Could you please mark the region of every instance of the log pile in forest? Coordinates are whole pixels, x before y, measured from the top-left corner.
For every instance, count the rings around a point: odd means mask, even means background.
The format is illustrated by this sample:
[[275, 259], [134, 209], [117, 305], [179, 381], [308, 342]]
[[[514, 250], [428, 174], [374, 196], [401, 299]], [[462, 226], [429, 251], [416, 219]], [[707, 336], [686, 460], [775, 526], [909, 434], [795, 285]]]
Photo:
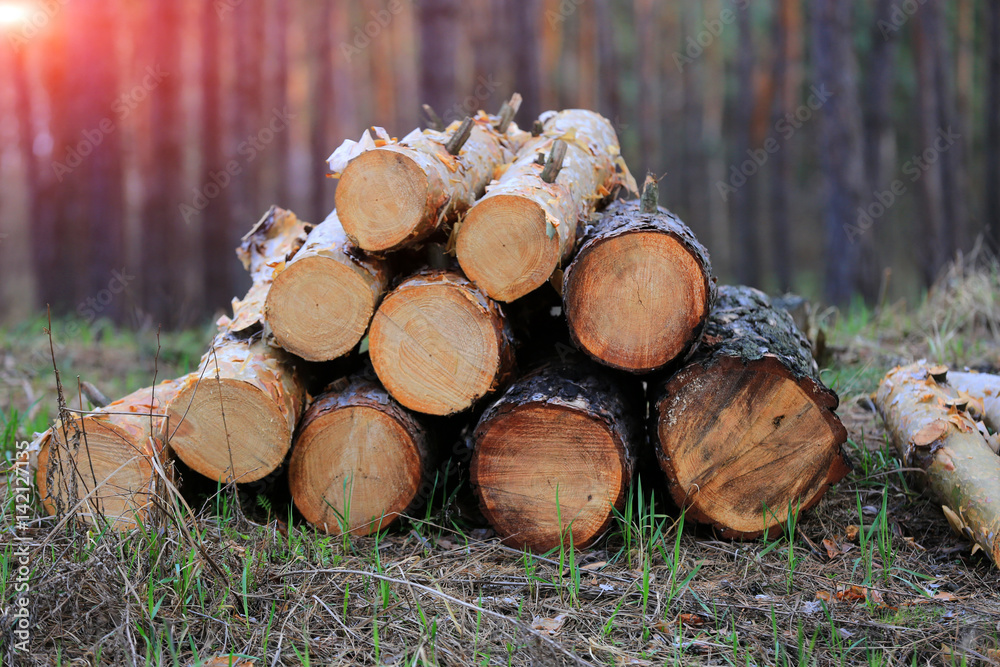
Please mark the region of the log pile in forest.
[[[479, 113], [446, 126], [443, 122], [396, 140], [380, 127], [367, 130], [360, 142], [346, 141], [329, 159], [338, 181], [335, 211], [314, 227], [284, 209], [273, 208], [250, 230], [237, 250], [253, 284], [222, 319], [195, 372], [152, 390], [141, 390], [102, 410], [64, 420], [40, 438], [38, 481], [49, 512], [115, 519], [119, 528], [147, 520], [159, 480], [172, 480], [174, 456], [184, 472], [238, 488], [262, 479], [286, 478], [297, 516], [323, 532], [361, 535], [383, 530], [432, 500], [449, 449], [462, 460], [482, 513], [505, 543], [538, 551], [591, 545], [611, 528], [639, 472], [665, 480], [673, 499], [693, 519], [737, 539], [775, 532], [791, 512], [811, 507], [848, 470], [841, 449], [847, 434], [834, 413], [838, 397], [821, 383], [808, 344], [787, 315], [754, 289], [716, 286], [708, 252], [678, 217], [658, 204], [656, 180], [648, 177], [640, 201], [615, 198], [636, 190], [611, 123], [595, 112], [576, 109], [544, 113], [527, 133], [511, 121], [521, 99], [516, 95], [496, 114]], [[449, 447], [446, 434], [466, 433], [462, 447]]]

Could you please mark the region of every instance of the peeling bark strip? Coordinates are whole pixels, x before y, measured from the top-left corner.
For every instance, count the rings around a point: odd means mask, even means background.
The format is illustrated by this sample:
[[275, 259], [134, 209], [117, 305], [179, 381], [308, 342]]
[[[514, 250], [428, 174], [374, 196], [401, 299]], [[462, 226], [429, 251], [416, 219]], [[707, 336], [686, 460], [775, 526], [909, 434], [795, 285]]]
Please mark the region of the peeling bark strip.
[[984, 423], [995, 433], [1000, 432], [1000, 375], [968, 372], [947, 372], [947, 384], [958, 392], [964, 392], [978, 401]]
[[423, 270], [405, 280], [386, 297], [373, 318], [369, 336], [370, 357], [378, 377], [395, 399], [411, 410], [436, 415], [447, 415], [462, 411], [487, 394], [498, 389], [511, 373], [514, 363], [512, 336], [507, 319], [499, 305], [457, 271]]
[[428, 498], [431, 485], [431, 456], [426, 432], [413, 415], [395, 401], [369, 372], [334, 382], [306, 411], [300, 424], [289, 466], [289, 484], [294, 503], [307, 521], [327, 533], [371, 534], [395, 522], [401, 513]]
[[[579, 224], [603, 202], [623, 187], [635, 193], [636, 185], [620, 155], [618, 139], [609, 121], [595, 112], [576, 109], [542, 114], [543, 130], [541, 135], [525, 141], [516, 158], [487, 189], [487, 193], [469, 212], [457, 231], [457, 256], [464, 272], [493, 298], [505, 302], [513, 301], [543, 284], [563, 261], [568, 259], [575, 245]], [[545, 165], [536, 162], [538, 154], [550, 155], [559, 139], [568, 145], [561, 169], [552, 184], [541, 178]]]
[[932, 377], [927, 366], [919, 363], [893, 369], [882, 380], [876, 398], [876, 403], [904, 465], [922, 469], [925, 474], [920, 480], [942, 505], [947, 519], [954, 529], [987, 553], [996, 565], [1000, 562], [1000, 458], [993, 452], [967, 412], [955, 407], [956, 391], [948, 386], [952, 384], [952, 373], [941, 384]]
[[827, 489], [850, 471], [841, 449], [848, 434], [834, 412], [838, 404], [837, 395], [821, 383], [808, 343], [786, 312], [775, 309], [763, 293], [748, 287], [722, 286], [698, 350], [678, 372], [655, 389], [650, 430], [657, 442], [656, 452], [674, 500], [687, 510], [687, 518], [716, 526], [726, 538], [752, 539], [766, 533], [777, 534], [791, 511], [806, 510], [816, 504]]
[[586, 230], [578, 253], [564, 273], [562, 290], [564, 309], [573, 341], [595, 360], [614, 368], [639, 373], [657, 370], [687, 354], [699, 340], [716, 294], [716, 286], [707, 252], [681, 220], [664, 208], [656, 208], [654, 199], [653, 213], [643, 213], [639, 201], [615, 202]]
[[[166, 464], [171, 452], [163, 446], [162, 430], [166, 425], [164, 405], [172, 399], [186, 378], [180, 378], [138, 390], [85, 416], [74, 416], [75, 423], [64, 428], [60, 420], [34, 442], [37, 452], [36, 482], [44, 507], [49, 514], [55, 514], [58, 504], [68, 511], [92, 491], [98, 489], [80, 508], [77, 515], [88, 523], [99, 524], [102, 516], [114, 529], [131, 529], [141, 523], [148, 524], [159, 478], [155, 469]], [[50, 467], [50, 449], [53, 445], [60, 450], [60, 456], [52, 458]], [[71, 434], [78, 431], [80, 435], [78, 443]]]
[[329, 361], [347, 353], [361, 340], [388, 285], [390, 272], [387, 261], [363, 253], [349, 241], [335, 211], [309, 234], [305, 244], [285, 266], [276, 268], [265, 306], [265, 315], [278, 346], [309, 361]]
[[610, 525], [614, 509], [621, 510], [635, 469], [636, 455], [644, 435], [641, 423], [641, 390], [636, 383], [622, 384], [594, 363], [550, 364], [514, 382], [501, 397], [484, 412], [475, 431], [475, 449], [471, 463], [471, 480], [484, 515], [507, 545], [543, 552], [561, 544], [582, 548], [594, 542]]
[[331, 156], [330, 167], [336, 173], [342, 171], [336, 193], [336, 205], [346, 233], [355, 244], [367, 251], [388, 252], [419, 242], [446, 224], [451, 224], [481, 196], [497, 169], [511, 161], [525, 134], [512, 123], [503, 134], [494, 127], [499, 118], [480, 111], [473, 121], [469, 136], [455, 156], [448, 151], [448, 144], [463, 125], [456, 120], [442, 131], [431, 129], [415, 130], [397, 143], [384, 133], [375, 141], [367, 132], [361, 143], [347, 142]]
[[233, 299], [233, 318], [223, 316], [218, 323], [218, 333], [207, 353], [202, 357], [198, 371], [187, 378], [169, 405], [170, 432], [168, 442], [181, 460], [195, 471], [217, 481], [243, 483], [261, 479], [280, 465], [291, 446], [292, 434], [303, 407], [305, 391], [294, 369], [290, 355], [270, 345], [263, 335], [265, 301], [272, 284], [272, 276], [301, 248], [306, 236], [306, 226], [291, 213], [274, 207], [245, 237], [237, 252], [254, 281], [243, 301]]

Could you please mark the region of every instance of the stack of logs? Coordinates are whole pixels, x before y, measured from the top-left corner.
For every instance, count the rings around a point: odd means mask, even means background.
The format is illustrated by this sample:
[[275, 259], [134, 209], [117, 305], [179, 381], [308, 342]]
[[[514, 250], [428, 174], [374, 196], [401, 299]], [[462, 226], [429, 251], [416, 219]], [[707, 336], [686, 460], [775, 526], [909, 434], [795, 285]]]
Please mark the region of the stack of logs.
[[[238, 485], [262, 479], [286, 464], [291, 497], [303, 518], [324, 532], [364, 534], [381, 529], [428, 500], [444, 449], [425, 415], [445, 416], [473, 432], [468, 473], [484, 516], [508, 544], [543, 551], [562, 544], [585, 547], [606, 532], [638, 472], [658, 474], [689, 518], [714, 526], [725, 536], [744, 539], [778, 531], [790, 512], [810, 507], [848, 471], [840, 449], [847, 433], [834, 414], [838, 397], [821, 383], [808, 343], [788, 315], [759, 291], [744, 287], [716, 287], [707, 251], [678, 217], [658, 205], [655, 180], [648, 178], [640, 199], [620, 200], [618, 194], [638, 189], [623, 160], [612, 124], [596, 113], [578, 109], [544, 113], [527, 132], [511, 122], [521, 99], [516, 94], [495, 116], [484, 112], [446, 126], [433, 116], [432, 126], [397, 140], [378, 127], [366, 131], [360, 142], [346, 141], [329, 159], [338, 182], [335, 211], [315, 227], [274, 207], [247, 233], [237, 253], [254, 281], [245, 298], [236, 301], [194, 373], [130, 395], [84, 416], [63, 409], [59, 423], [39, 438], [38, 481], [48, 508], [128, 527], [149, 519], [173, 455], [210, 480]], [[306, 377], [333, 359], [348, 359], [353, 370], [310, 397]]]

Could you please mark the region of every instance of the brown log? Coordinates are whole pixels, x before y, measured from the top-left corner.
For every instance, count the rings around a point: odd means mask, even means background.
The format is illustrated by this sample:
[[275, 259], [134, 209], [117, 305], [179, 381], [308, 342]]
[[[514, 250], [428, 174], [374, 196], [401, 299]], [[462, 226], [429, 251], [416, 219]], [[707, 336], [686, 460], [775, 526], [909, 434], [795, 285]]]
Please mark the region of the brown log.
[[581, 248], [563, 276], [563, 301], [565, 313], [574, 342], [594, 359], [611, 367], [637, 373], [654, 371], [687, 354], [699, 340], [715, 297], [716, 287], [707, 251], [678, 217], [661, 207], [653, 213], [644, 213], [638, 201], [613, 203], [586, 231]]
[[265, 316], [278, 346], [309, 361], [328, 361], [347, 353], [361, 340], [388, 285], [390, 273], [387, 261], [363, 253], [349, 241], [334, 211], [310, 233], [304, 245], [286, 265], [277, 267], [265, 303]]
[[494, 177], [495, 170], [510, 161], [523, 133], [513, 124], [502, 134], [494, 126], [498, 118], [481, 112], [475, 117], [469, 136], [456, 155], [449, 152], [448, 144], [463, 125], [456, 120], [443, 131], [431, 129], [415, 130], [398, 142], [379, 140], [368, 149], [364, 139], [356, 156], [343, 148], [331, 157], [331, 170], [343, 169], [336, 192], [336, 206], [347, 235], [358, 246], [368, 251], [379, 252], [393, 251], [425, 239], [445, 224], [450, 224], [482, 195], [486, 186]]
[[956, 407], [952, 372], [938, 382], [925, 364], [920, 363], [892, 369], [882, 381], [876, 396], [876, 404], [905, 467], [918, 468], [925, 472], [918, 479], [942, 505], [942, 509], [953, 528], [985, 551], [995, 564], [1000, 564], [1000, 465], [1000, 459], [988, 445], [976, 424], [961, 404]]
[[582, 548], [594, 542], [610, 525], [614, 509], [622, 509], [634, 473], [637, 451], [644, 436], [641, 423], [641, 390], [637, 384], [620, 384], [597, 365], [581, 360], [577, 363], [548, 365], [514, 382], [483, 414], [475, 431], [475, 448], [469, 473], [483, 513], [506, 544], [542, 553], [561, 544]]
[[391, 525], [414, 504], [425, 500], [430, 488], [431, 459], [426, 432], [413, 415], [392, 399], [370, 371], [334, 383], [307, 409], [300, 424], [289, 466], [289, 484], [294, 503], [307, 521], [327, 533], [366, 535]]
[[409, 409], [428, 414], [447, 415], [462, 411], [500, 386], [512, 371], [514, 360], [511, 332], [504, 311], [459, 272], [446, 270], [423, 270], [405, 280], [386, 297], [373, 318], [369, 336], [369, 347], [371, 360], [378, 377], [394, 398]]
[[218, 323], [218, 333], [209, 350], [202, 358], [197, 372], [189, 376], [169, 405], [170, 444], [181, 460], [196, 472], [218, 481], [243, 483], [261, 479], [280, 465], [289, 450], [294, 429], [303, 408], [305, 391], [288, 354], [263, 338], [264, 306], [274, 272], [296, 253], [305, 240], [306, 226], [290, 212], [273, 207], [245, 237], [237, 252], [254, 281], [245, 298], [233, 301], [234, 317], [221, 317]]
[[779, 532], [790, 511], [805, 511], [817, 503], [829, 486], [839, 481], [850, 470], [841, 450], [848, 434], [834, 412], [838, 404], [837, 395], [822, 384], [807, 341], [784, 310], [775, 309], [764, 294], [752, 288], [723, 286], [706, 326], [702, 343], [690, 360], [674, 375], [654, 389], [650, 429], [672, 497], [690, 519], [716, 526], [725, 537], [747, 539]]
[[[571, 253], [576, 243], [579, 223], [622, 187], [635, 191], [635, 182], [620, 156], [618, 139], [609, 121], [595, 112], [580, 110], [543, 113], [543, 130], [540, 136], [527, 139], [518, 152], [516, 159], [489, 188], [487, 194], [473, 206], [457, 230], [456, 252], [463, 271], [492, 298], [505, 302], [513, 301], [542, 285]], [[538, 154], [550, 155], [559, 139], [567, 143], [567, 151], [557, 177], [550, 184], [541, 178], [546, 165], [537, 162]]]
[[136, 391], [87, 415], [75, 415], [66, 423], [58, 421], [35, 441], [33, 449], [37, 449], [36, 482], [45, 510], [51, 514], [70, 511], [80, 501], [86, 498], [76, 515], [91, 524], [101, 524], [101, 516], [114, 529], [128, 529], [148, 523], [160, 480], [157, 468], [168, 474], [169, 448], [164, 448], [163, 430], [166, 425], [164, 406], [171, 400], [186, 379], [180, 378]]

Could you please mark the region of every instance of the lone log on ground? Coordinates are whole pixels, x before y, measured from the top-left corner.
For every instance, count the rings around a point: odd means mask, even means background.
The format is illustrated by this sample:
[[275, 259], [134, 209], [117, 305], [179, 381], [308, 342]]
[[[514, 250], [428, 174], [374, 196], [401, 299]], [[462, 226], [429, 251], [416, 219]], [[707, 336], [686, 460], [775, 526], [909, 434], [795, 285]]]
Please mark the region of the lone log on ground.
[[395, 401], [369, 372], [336, 382], [317, 398], [305, 413], [300, 424], [289, 466], [289, 484], [294, 503], [307, 521], [327, 533], [366, 535], [391, 525], [409, 508], [428, 498], [430, 489], [431, 456], [426, 433], [415, 417]]
[[752, 288], [723, 286], [707, 324], [701, 345], [684, 367], [654, 390], [650, 430], [672, 497], [689, 519], [714, 525], [725, 537], [746, 539], [779, 532], [790, 511], [806, 510], [816, 504], [826, 490], [850, 471], [841, 449], [848, 434], [834, 412], [839, 398], [821, 383], [808, 343], [786, 312], [774, 309], [766, 295]]
[[169, 448], [164, 449], [165, 405], [172, 399], [186, 378], [180, 378], [138, 390], [87, 415], [75, 415], [65, 422], [58, 421], [36, 441], [38, 450], [36, 482], [45, 510], [52, 514], [70, 511], [82, 500], [77, 516], [92, 524], [99, 524], [101, 516], [115, 529], [133, 529], [139, 522], [148, 523], [161, 477], [157, 469], [169, 476]]
[[480, 197], [497, 169], [511, 160], [525, 133], [510, 124], [500, 132], [497, 117], [481, 112], [472, 119], [468, 138], [456, 149], [453, 141], [464, 126], [457, 120], [442, 131], [431, 129], [415, 130], [397, 143], [386, 137], [373, 141], [363, 139], [361, 144], [347, 143], [331, 156], [331, 169], [335, 172], [342, 171], [336, 193], [336, 206], [345, 230], [352, 241], [365, 250], [375, 252], [393, 251], [427, 238], [444, 224], [452, 222]]
[[369, 336], [370, 357], [378, 378], [395, 399], [411, 410], [434, 415], [448, 415], [464, 410], [484, 396], [499, 388], [513, 370], [514, 354], [510, 329], [502, 308], [456, 270], [424, 270], [407, 279], [386, 296], [373, 319]]
[[470, 474], [483, 513], [506, 544], [542, 553], [561, 544], [582, 548], [596, 540], [610, 525], [614, 511], [623, 507], [643, 435], [641, 424], [641, 391], [638, 386], [622, 385], [593, 363], [547, 366], [514, 382], [483, 414], [475, 431], [475, 445]]
[[290, 259], [301, 246], [305, 238], [305, 226], [289, 211], [273, 208], [246, 236], [237, 252], [254, 281], [243, 301], [233, 300], [233, 318], [220, 317], [218, 334], [202, 359], [197, 372], [189, 376], [169, 405], [169, 443], [181, 460], [196, 472], [218, 481], [244, 483], [262, 479], [281, 464], [289, 450], [294, 429], [303, 408], [305, 391], [288, 354], [263, 338], [264, 306], [274, 269]]
[[385, 260], [361, 253], [348, 239], [335, 211], [310, 233], [304, 245], [286, 265], [276, 268], [265, 306], [265, 316], [279, 347], [310, 361], [329, 361], [347, 353], [361, 340], [387, 287], [390, 276], [388, 264]]
[[[542, 285], [563, 261], [568, 260], [576, 242], [579, 224], [603, 202], [611, 197], [623, 186], [635, 192], [635, 183], [620, 155], [618, 139], [609, 121], [595, 112], [580, 110], [543, 113], [543, 134], [527, 140], [517, 153], [517, 158], [488, 189], [486, 195], [473, 206], [456, 231], [456, 253], [463, 271], [492, 298], [505, 302], [513, 301]], [[542, 176], [547, 166], [536, 159], [540, 155], [550, 156], [561, 141], [566, 147], [565, 157], [554, 181], [547, 182]]]
[[586, 230], [580, 249], [564, 274], [562, 295], [565, 313], [574, 342], [595, 360], [617, 369], [639, 373], [656, 371], [689, 352], [700, 337], [716, 294], [716, 288], [707, 251], [684, 224], [672, 213], [656, 206], [656, 184], [648, 178], [642, 201], [615, 202]]
[[1000, 563], [1000, 458], [991, 449], [973, 421], [960, 403], [956, 403], [957, 393], [952, 387], [952, 374], [942, 377], [925, 365], [919, 363], [893, 369], [883, 378], [876, 396], [876, 404], [904, 465], [925, 471], [919, 480], [942, 505], [951, 526], [983, 549], [996, 565]]

